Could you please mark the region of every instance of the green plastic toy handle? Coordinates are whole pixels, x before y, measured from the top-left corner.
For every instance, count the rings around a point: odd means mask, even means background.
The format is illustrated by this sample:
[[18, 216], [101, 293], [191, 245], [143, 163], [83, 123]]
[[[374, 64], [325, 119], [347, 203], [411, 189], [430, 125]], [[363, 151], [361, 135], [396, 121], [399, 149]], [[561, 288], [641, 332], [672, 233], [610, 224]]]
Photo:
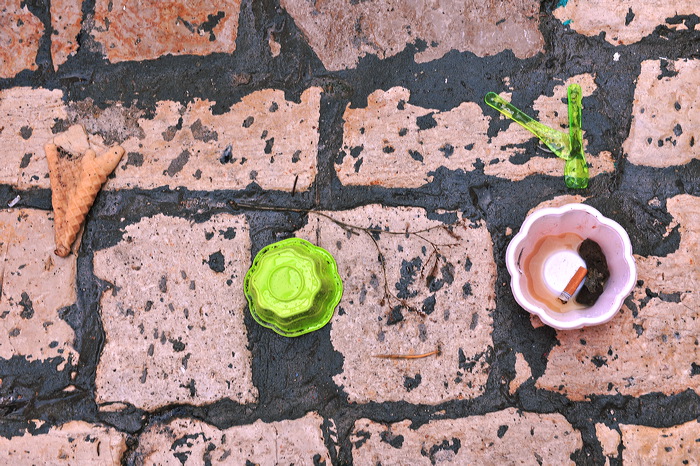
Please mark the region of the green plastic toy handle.
[[513, 120], [531, 132], [536, 136], [557, 156], [567, 161], [571, 159], [570, 139], [568, 134], [549, 127], [535, 120], [492, 91], [485, 95], [485, 102], [491, 107], [497, 110], [507, 117]]
[[577, 189], [583, 189], [588, 187], [589, 177], [588, 167], [583, 149], [582, 126], [582, 93], [580, 85], [573, 84], [568, 87], [568, 105], [569, 127], [570, 151], [571, 157], [566, 160], [564, 175], [565, 179], [565, 183], [567, 187]]

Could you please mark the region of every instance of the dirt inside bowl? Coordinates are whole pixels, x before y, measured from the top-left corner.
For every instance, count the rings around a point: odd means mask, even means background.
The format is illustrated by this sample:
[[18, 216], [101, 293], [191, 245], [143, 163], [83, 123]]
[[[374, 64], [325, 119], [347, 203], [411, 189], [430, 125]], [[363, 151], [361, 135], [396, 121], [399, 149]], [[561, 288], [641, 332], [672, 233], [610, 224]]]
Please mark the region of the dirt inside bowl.
[[599, 244], [591, 239], [586, 239], [581, 244], [578, 249], [580, 257], [586, 262], [587, 274], [583, 286], [574, 299], [579, 303], [589, 307], [594, 305], [598, 298], [602, 295], [606, 281], [611, 276], [605, 256]]
[[[567, 232], [559, 235], [548, 235], [539, 239], [532, 251], [522, 262], [524, 273], [528, 276], [527, 285], [530, 296], [552, 311], [561, 313], [583, 309], [593, 306], [604, 290], [604, 285], [610, 275], [605, 257], [598, 243], [590, 239], [584, 239], [576, 233]], [[574, 294], [575, 298], [563, 303], [559, 298], [560, 293], [578, 268], [584, 263], [587, 270], [586, 278]]]

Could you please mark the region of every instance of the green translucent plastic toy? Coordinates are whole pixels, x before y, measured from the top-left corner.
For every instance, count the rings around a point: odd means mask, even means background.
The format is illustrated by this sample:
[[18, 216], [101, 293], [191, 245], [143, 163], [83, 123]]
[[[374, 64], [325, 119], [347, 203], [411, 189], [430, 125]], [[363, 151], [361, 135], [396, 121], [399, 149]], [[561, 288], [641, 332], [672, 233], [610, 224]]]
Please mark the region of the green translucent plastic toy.
[[568, 99], [569, 133], [565, 133], [547, 126], [535, 120], [493, 92], [486, 93], [485, 102], [490, 106], [516, 122], [534, 134], [557, 156], [566, 161], [564, 173], [566, 187], [582, 189], [587, 187], [589, 178], [588, 169], [583, 150], [582, 129], [581, 123], [582, 105], [581, 101], [582, 93], [579, 84], [573, 84], [568, 87]]
[[564, 176], [567, 187], [579, 189], [587, 188], [589, 177], [588, 168], [583, 149], [582, 128], [581, 118], [582, 116], [582, 93], [580, 85], [573, 84], [568, 87], [568, 106], [569, 128], [570, 152], [571, 157], [566, 160]]
[[271, 329], [281, 335], [291, 337], [298, 336], [320, 329], [329, 322], [342, 296], [343, 287], [334, 258], [325, 250], [299, 238], [290, 238], [264, 247], [257, 255], [244, 280], [244, 291], [253, 318], [260, 324]]

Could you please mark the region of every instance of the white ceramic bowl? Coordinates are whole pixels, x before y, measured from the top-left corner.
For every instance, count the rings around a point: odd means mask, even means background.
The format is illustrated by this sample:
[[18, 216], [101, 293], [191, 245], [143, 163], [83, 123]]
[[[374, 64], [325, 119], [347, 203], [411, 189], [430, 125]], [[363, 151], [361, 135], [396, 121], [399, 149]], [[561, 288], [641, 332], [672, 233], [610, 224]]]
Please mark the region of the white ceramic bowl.
[[[582, 204], [570, 204], [557, 208], [543, 208], [528, 216], [507, 248], [506, 257], [507, 268], [511, 276], [511, 288], [516, 300], [524, 309], [537, 316], [546, 324], [557, 329], [566, 330], [605, 323], [615, 316], [636, 283], [636, 268], [629, 237], [623, 228], [617, 223], [605, 217], [592, 207]], [[569, 232], [574, 233], [584, 239], [590, 238], [599, 244], [606, 258], [610, 275], [605, 285], [603, 293], [591, 307], [563, 312], [554, 311], [534, 298], [529, 291], [528, 282], [531, 277], [524, 273], [522, 261], [531, 255], [538, 240], [544, 236], [565, 234]], [[574, 266], [559, 260], [555, 270]], [[550, 284], [554, 278], [549, 275]], [[573, 274], [566, 275], [569, 279]]]

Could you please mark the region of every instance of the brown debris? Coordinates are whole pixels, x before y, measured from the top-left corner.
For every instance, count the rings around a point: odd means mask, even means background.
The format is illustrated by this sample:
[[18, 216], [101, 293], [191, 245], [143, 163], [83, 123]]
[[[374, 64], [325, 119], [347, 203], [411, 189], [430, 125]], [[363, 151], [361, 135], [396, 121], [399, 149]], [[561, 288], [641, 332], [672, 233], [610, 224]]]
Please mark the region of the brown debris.
[[441, 356], [441, 350], [438, 346], [438, 349], [427, 353], [421, 354], [386, 354], [374, 355], [375, 358], [390, 359], [420, 359], [432, 356]]
[[[112, 147], [98, 157], [93, 149], [88, 149], [82, 154], [69, 152], [53, 143], [47, 143], [45, 148], [49, 169], [54, 215], [55, 240], [56, 246], [55, 254], [61, 257], [65, 257], [70, 253], [71, 247], [83, 225], [85, 218], [107, 177], [116, 167], [124, 153], [124, 149], [119, 146]], [[76, 146], [81, 146], [80, 141], [73, 141]], [[78, 130], [73, 131], [78, 134]]]
[[579, 254], [584, 260], [588, 269], [585, 282], [583, 287], [579, 292], [576, 298], [578, 303], [588, 306], [593, 306], [604, 290], [604, 286], [610, 275], [606, 258], [599, 244], [592, 240], [586, 238], [579, 247]]

